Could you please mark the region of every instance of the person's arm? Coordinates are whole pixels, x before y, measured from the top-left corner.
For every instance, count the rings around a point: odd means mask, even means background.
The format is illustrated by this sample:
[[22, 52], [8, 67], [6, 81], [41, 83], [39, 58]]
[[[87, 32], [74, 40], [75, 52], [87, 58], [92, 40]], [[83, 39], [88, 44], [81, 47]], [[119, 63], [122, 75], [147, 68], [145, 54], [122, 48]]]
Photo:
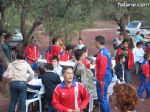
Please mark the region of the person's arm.
[[89, 94], [86, 89], [82, 86], [81, 89], [81, 91], [79, 90], [81, 92], [82, 102], [82, 103], [79, 108], [81, 109], [79, 110], [83, 110], [86, 109], [87, 106], [89, 102], [90, 97]]
[[142, 74], [145, 75], [146, 78], [149, 79], [149, 66], [147, 64], [143, 64], [145, 65], [142, 65]]
[[63, 106], [63, 105], [64, 104], [60, 103], [59, 99], [60, 101], [60, 93], [58, 91], [58, 86], [57, 86], [53, 94], [52, 103], [53, 107], [59, 111], [69, 112], [68, 111], [69, 109]]
[[29, 74], [33, 77], [35, 74], [30, 65], [27, 63], [27, 70]]

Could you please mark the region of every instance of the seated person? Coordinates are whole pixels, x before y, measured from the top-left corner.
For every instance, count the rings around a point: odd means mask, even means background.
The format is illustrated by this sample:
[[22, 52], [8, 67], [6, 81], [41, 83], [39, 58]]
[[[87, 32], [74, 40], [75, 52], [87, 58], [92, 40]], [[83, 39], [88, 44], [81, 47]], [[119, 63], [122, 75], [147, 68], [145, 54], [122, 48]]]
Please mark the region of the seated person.
[[46, 97], [47, 102], [48, 100], [49, 106], [49, 110], [48, 108], [49, 111], [47, 112], [57, 112], [52, 106], [52, 96], [56, 86], [61, 83], [61, 81], [59, 75], [53, 72], [53, 66], [51, 64], [47, 64], [46, 66], [45, 64], [45, 73], [41, 75], [42, 83], [43, 83], [45, 87]]
[[119, 112], [117, 110], [119, 110], [121, 112], [136, 112], [135, 109], [135, 108], [137, 105], [138, 100], [135, 88], [134, 89], [131, 85], [125, 84], [118, 84], [114, 86], [113, 91], [114, 89], [114, 93], [111, 97], [110, 95], [110, 103], [112, 107], [118, 107], [115, 109], [118, 109], [115, 111]]
[[62, 68], [59, 64], [59, 60], [58, 56], [54, 56], [52, 59], [52, 64], [54, 69], [52, 70], [61, 77], [62, 75]]

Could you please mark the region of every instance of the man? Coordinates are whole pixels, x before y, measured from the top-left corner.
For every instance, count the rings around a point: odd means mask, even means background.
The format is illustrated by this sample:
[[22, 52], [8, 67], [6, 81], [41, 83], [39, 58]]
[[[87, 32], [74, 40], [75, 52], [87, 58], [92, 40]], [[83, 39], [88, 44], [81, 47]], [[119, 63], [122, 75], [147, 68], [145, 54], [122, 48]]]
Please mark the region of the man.
[[12, 60], [11, 53], [11, 46], [9, 44], [12, 40], [12, 34], [9, 33], [4, 36], [5, 41], [4, 39], [4, 44], [2, 45], [2, 49], [4, 54], [10, 62]]
[[59, 38], [53, 38], [52, 40], [52, 44], [54, 45], [49, 46], [46, 51], [46, 55], [47, 63], [51, 63], [53, 56], [57, 56], [60, 57], [61, 53], [61, 48], [59, 44]]
[[105, 38], [102, 36], [98, 36], [95, 38], [96, 44], [96, 48], [99, 49], [96, 59], [96, 76], [97, 82], [96, 86], [97, 90], [98, 98], [100, 104], [100, 108], [101, 112], [110, 112], [110, 107], [107, 95], [108, 90], [108, 86], [109, 86], [112, 80], [112, 76], [111, 61], [111, 55], [108, 49], [106, 48], [105, 47]]
[[54, 73], [53, 70], [53, 66], [51, 64], [47, 64], [45, 67], [45, 73], [41, 75], [42, 83], [44, 84], [46, 92], [46, 99], [48, 100], [49, 106], [49, 111], [47, 112], [57, 112], [52, 106], [52, 97], [54, 90], [57, 85], [61, 83], [61, 81], [58, 74]]
[[126, 60], [125, 63], [125, 82], [129, 84], [130, 83], [131, 75], [131, 71], [134, 64], [134, 57], [131, 49], [129, 45], [129, 39], [128, 38], [124, 38], [123, 42], [122, 43], [122, 47], [118, 49], [116, 55], [115, 60], [116, 58], [116, 65], [119, 61], [119, 55], [123, 54], [124, 55]]
[[83, 44], [83, 39], [81, 38], [78, 39], [78, 44], [76, 48], [77, 49], [81, 49], [86, 46]]
[[73, 79], [73, 68], [69, 66], [65, 66], [63, 70], [64, 82], [60, 83], [62, 84], [57, 85], [57, 86], [54, 92], [53, 97], [52, 103], [54, 107], [55, 108], [60, 112], [80, 112], [86, 108], [89, 101], [90, 96], [89, 95], [87, 91], [84, 86], [80, 83], [75, 82]]
[[37, 61], [40, 57], [39, 49], [37, 43], [36, 45], [36, 41], [34, 37], [32, 37], [31, 42], [25, 49], [24, 51], [26, 55], [27, 62], [31, 65], [34, 70], [38, 67], [37, 62]]

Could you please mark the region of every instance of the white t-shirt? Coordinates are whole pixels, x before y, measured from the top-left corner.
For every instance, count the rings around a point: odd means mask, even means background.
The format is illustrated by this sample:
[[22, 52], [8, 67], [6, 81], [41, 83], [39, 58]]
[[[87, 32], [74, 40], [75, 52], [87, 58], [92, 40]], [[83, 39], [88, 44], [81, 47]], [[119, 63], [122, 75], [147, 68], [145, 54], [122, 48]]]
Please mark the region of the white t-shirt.
[[83, 44], [78, 44], [76, 48], [79, 49], [81, 49], [86, 46]]
[[143, 48], [139, 48], [135, 47], [133, 50], [134, 60], [134, 62], [142, 62], [143, 60], [144, 55], [144, 51]]

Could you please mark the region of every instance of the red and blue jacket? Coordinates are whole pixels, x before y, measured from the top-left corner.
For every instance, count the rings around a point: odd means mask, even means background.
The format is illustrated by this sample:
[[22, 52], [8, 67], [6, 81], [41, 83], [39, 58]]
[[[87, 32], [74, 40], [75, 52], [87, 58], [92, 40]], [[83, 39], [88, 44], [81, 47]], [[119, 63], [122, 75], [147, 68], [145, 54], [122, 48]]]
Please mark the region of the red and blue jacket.
[[[56, 87], [53, 95], [52, 103], [53, 107], [59, 111], [60, 112], [68, 112], [68, 108], [69, 109], [75, 110], [75, 89], [74, 91], [76, 84], [74, 80], [72, 83], [72, 86], [68, 88], [68, 86], [67, 88], [64, 82], [63, 82]], [[78, 83], [78, 97], [77, 102], [78, 100], [78, 106], [81, 110], [81, 112], [84, 108], [85, 110], [89, 101], [90, 97], [87, 91], [83, 85], [84, 84]]]
[[[134, 57], [131, 49], [128, 49], [128, 68], [129, 70], [132, 69], [133, 65], [134, 65]], [[121, 56], [122, 52], [122, 48], [120, 48], [117, 50], [116, 57], [116, 63], [119, 63], [119, 59], [118, 58], [120, 54]]]
[[47, 63], [51, 63], [53, 56], [58, 56], [60, 59], [61, 49], [60, 47], [56, 45], [51, 45], [53, 46], [49, 46], [46, 51], [46, 55]]
[[149, 80], [150, 78], [150, 66], [148, 61], [146, 60], [144, 60], [141, 67], [142, 71], [142, 76], [143, 74], [146, 78], [147, 79]]
[[32, 64], [36, 62], [40, 56], [39, 49], [37, 45], [35, 44], [29, 44], [25, 49], [24, 51], [26, 55], [26, 60], [27, 58], [28, 63]]
[[96, 79], [102, 81], [107, 80], [105, 81], [109, 80], [109, 82], [112, 78], [112, 74], [111, 61], [111, 55], [108, 49], [104, 48], [100, 49], [97, 55], [96, 60]]
[[60, 56], [60, 61], [66, 61], [71, 60], [72, 57], [70, 55], [66, 50], [63, 54], [62, 52]]

